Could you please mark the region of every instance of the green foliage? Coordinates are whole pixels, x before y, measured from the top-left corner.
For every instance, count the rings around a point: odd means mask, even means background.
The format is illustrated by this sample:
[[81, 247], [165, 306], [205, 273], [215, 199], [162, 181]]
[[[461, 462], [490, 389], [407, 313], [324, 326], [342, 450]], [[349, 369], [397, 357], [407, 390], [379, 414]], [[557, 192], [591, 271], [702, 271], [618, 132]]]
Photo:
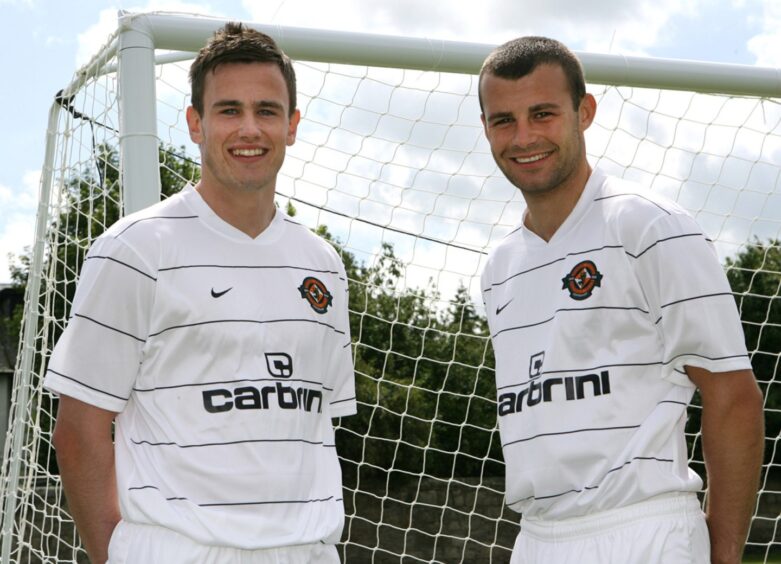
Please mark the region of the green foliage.
[[349, 278], [351, 332], [354, 345], [358, 415], [342, 419], [337, 439], [339, 452], [343, 459], [351, 462], [344, 465], [346, 481], [354, 480], [360, 463], [361, 479], [373, 480], [389, 479], [389, 471], [395, 472], [394, 481], [421, 474], [442, 478], [494, 475], [502, 473], [500, 446], [496, 429], [495, 388], [492, 351], [485, 319], [477, 313], [466, 288], [461, 287], [445, 307], [432, 282], [427, 289], [404, 287], [405, 266], [395, 255], [392, 245], [384, 244], [372, 265], [361, 264], [321, 226], [317, 232], [331, 242], [341, 254]]
[[732, 289], [735, 294], [746, 338], [746, 342], [755, 374], [765, 395], [766, 437], [777, 437], [781, 432], [781, 332], [781, 241], [776, 239], [764, 243], [756, 241], [739, 254], [735, 259], [727, 259], [726, 264], [728, 278]]
[[[69, 309], [75, 290], [77, 278], [91, 243], [120, 217], [119, 155], [114, 147], [100, 146], [95, 149], [95, 159], [90, 167], [74, 172], [66, 183], [61, 207], [62, 213], [52, 221], [49, 231], [48, 245], [40, 291], [42, 296], [48, 294], [48, 317], [55, 320], [46, 334], [46, 345], [50, 351], [59, 337], [69, 315]], [[188, 183], [196, 183], [200, 176], [198, 164], [176, 154], [172, 147], [161, 147], [159, 152], [162, 195], [166, 197], [178, 192]], [[27, 286], [32, 258], [29, 250], [11, 262], [10, 269], [13, 282], [19, 286]], [[42, 398], [39, 426], [44, 435], [49, 434], [53, 425], [52, 417], [56, 410], [56, 405], [49, 405], [50, 400], [48, 396]], [[44, 448], [39, 453], [39, 463], [55, 473], [54, 459]], [[8, 322], [17, 326], [4, 329], [10, 334], [19, 335], [21, 305]], [[44, 354], [36, 357], [35, 373], [40, 375]], [[12, 348], [16, 351], [18, 342], [14, 337]]]
[[[10, 311], [0, 311], [0, 367], [4, 367], [13, 368], [15, 365], [23, 312], [23, 308], [21, 302], [19, 304], [9, 308]], [[23, 288], [12, 284], [12, 288], [19, 296], [23, 295]], [[12, 305], [12, 302], [7, 305]]]
[[[733, 258], [727, 258], [725, 262], [727, 277], [736, 300], [754, 373], [765, 397], [765, 435], [768, 440], [765, 450], [765, 464], [776, 472], [780, 464], [774, 438], [781, 434], [781, 373], [779, 369], [781, 362], [781, 244], [777, 239], [764, 242], [756, 240]], [[689, 438], [689, 451], [696, 460], [702, 461], [702, 444], [698, 434], [701, 423], [701, 411], [699, 393], [692, 402], [686, 427]], [[693, 467], [701, 476], [705, 475], [703, 463], [699, 462]]]

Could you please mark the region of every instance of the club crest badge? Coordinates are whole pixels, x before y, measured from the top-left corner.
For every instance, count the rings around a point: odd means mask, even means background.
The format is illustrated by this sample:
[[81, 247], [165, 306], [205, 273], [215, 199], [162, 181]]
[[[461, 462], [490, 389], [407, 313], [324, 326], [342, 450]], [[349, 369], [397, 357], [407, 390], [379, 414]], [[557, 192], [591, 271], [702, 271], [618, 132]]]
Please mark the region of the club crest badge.
[[307, 300], [313, 310], [319, 314], [324, 314], [332, 303], [332, 296], [322, 281], [314, 277], [306, 277], [298, 288], [302, 298]]
[[570, 272], [562, 280], [563, 286], [561, 288], [568, 291], [571, 298], [577, 300], [585, 300], [591, 296], [595, 288], [600, 287], [603, 276], [598, 270], [593, 261], [585, 260], [574, 266]]

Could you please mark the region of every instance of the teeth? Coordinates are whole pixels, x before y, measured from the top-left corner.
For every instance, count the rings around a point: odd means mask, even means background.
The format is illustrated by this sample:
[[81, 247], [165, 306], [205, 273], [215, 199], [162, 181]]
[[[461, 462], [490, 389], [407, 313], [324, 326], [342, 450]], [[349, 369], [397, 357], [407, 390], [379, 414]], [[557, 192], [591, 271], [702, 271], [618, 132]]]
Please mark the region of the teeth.
[[530, 163], [535, 162], [544, 158], [548, 156], [551, 153], [544, 153], [528, 157], [519, 157], [512, 159], [521, 164]]
[[232, 151], [234, 155], [251, 157], [252, 156], [259, 156], [265, 154], [266, 151], [263, 149], [236, 149]]

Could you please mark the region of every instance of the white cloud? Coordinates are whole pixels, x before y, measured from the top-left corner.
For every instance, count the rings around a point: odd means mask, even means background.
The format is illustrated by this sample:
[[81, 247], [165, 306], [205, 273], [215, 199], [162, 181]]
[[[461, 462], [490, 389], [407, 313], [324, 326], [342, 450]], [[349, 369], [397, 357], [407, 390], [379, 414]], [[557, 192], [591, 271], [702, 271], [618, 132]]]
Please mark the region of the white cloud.
[[40, 171], [29, 171], [24, 174], [21, 187], [16, 189], [6, 186], [0, 185], [0, 283], [5, 283], [10, 281], [8, 254], [20, 255], [26, 247], [31, 246], [33, 241], [36, 209], [38, 200], [38, 189], [40, 177]]
[[17, 256], [24, 252], [26, 247], [31, 247], [33, 243], [34, 231], [34, 222], [30, 218], [20, 217], [12, 221], [6, 223], [2, 231], [0, 231], [0, 283], [7, 283], [11, 281], [8, 256], [10, 254]]
[[17, 192], [17, 205], [19, 209], [26, 212], [30, 211], [34, 212], [38, 202], [38, 196], [41, 174], [40, 170], [28, 171], [23, 174], [23, 181], [22, 190]]
[[[107, 41], [110, 36], [116, 31], [118, 23], [118, 13], [116, 9], [112, 8], [103, 10], [99, 13], [97, 22], [78, 35], [77, 65], [81, 66], [89, 61]], [[222, 15], [219, 9], [206, 2], [186, 2], [175, 0], [151, 0], [144, 5], [125, 6], [124, 11], [137, 13], [159, 11], [199, 14], [206, 14], [214, 16]]]
[[775, 67], [781, 67], [781, 4], [776, 0], [764, 0], [763, 7], [763, 13], [761, 17], [763, 32], [751, 38], [748, 42], [748, 48], [756, 57], [756, 64], [760, 66]]
[[117, 11], [113, 9], [101, 10], [98, 17], [98, 21], [83, 32], [77, 35], [77, 41], [78, 45], [76, 57], [76, 63], [79, 67], [87, 63], [99, 50], [107, 41], [109, 37], [117, 28]]
[[484, 0], [477, 8], [473, 0], [433, 0], [426, 2], [415, 0], [398, 0], [394, 2], [371, 2], [356, 0], [334, 0], [327, 2], [312, 0], [259, 2], [244, 0], [244, 6], [254, 21], [284, 25], [406, 35], [484, 43], [499, 43], [524, 34], [550, 35], [582, 50], [631, 54], [641, 54], [655, 43], [668, 22], [677, 16], [696, 13], [706, 0], [641, 0], [630, 2], [623, 0], [603, 0], [592, 2], [577, 0], [551, 0], [533, 3], [510, 0]]
[[22, 184], [21, 188], [16, 189], [1, 185], [0, 186], [0, 216], [8, 217], [14, 214], [21, 213], [27, 214], [35, 211], [38, 197], [38, 187], [40, 179], [40, 171], [27, 171], [23, 176]]

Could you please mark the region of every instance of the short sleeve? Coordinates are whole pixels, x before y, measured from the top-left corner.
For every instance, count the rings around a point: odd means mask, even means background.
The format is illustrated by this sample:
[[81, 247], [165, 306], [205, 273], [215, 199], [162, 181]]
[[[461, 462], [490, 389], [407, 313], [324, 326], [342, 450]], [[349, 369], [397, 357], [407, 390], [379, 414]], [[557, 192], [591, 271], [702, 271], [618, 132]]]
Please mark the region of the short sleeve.
[[333, 299], [333, 306], [337, 311], [337, 337], [329, 363], [328, 376], [333, 385], [330, 404], [330, 412], [333, 417], [354, 415], [357, 411], [355, 388], [355, 377], [353, 364], [348, 304], [349, 304], [349, 293], [347, 279], [343, 265], [339, 259], [339, 289]]
[[696, 366], [714, 372], [721, 372], [751, 368], [736, 304], [723, 269], [713, 245], [705, 236], [693, 218], [684, 213], [671, 213], [655, 220], [645, 231], [636, 252], [638, 280], [646, 296], [663, 344], [664, 373], [670, 380], [683, 385], [692, 385], [684, 371], [684, 365]]
[[105, 234], [93, 244], [85, 260], [73, 301], [69, 322], [55, 347], [48, 364], [44, 387], [58, 394], [64, 394], [98, 407], [115, 412], [122, 411], [128, 399], [142, 361], [143, 348], [148, 335], [149, 313], [154, 296], [156, 279], [150, 269], [130, 247], [114, 237]]

